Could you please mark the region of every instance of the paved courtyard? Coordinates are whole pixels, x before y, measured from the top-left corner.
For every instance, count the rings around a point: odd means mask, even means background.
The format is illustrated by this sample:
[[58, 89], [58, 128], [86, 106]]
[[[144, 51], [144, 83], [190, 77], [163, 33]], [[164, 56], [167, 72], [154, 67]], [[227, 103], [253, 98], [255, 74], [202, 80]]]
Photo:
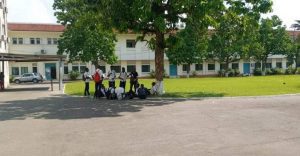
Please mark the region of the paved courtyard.
[[294, 156], [300, 154], [300, 95], [252, 98], [229, 98], [194, 100], [146, 100], [118, 101], [96, 100], [78, 97], [69, 97], [56, 92], [48, 92], [49, 85], [35, 85], [33, 89], [26, 89], [26, 85], [15, 87], [7, 92], [0, 92], [0, 156], [7, 156], [135, 156], [188, 156], [192, 155], [199, 156], [211, 156], [215, 155], [226, 156], [242, 155], [247, 156], [261, 155], [266, 156]]

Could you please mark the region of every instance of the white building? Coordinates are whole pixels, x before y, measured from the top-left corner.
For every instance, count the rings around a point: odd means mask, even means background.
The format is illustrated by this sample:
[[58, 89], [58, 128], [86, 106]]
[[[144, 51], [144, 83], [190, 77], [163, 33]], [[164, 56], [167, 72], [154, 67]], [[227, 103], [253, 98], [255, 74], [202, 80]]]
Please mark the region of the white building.
[[[8, 11], [6, 5], [7, 7], [7, 3], [6, 0], [1, 0], [0, 3], [0, 38], [0, 53], [7, 53], [8, 51], [8, 46], [7, 25], [7, 15]], [[5, 78], [4, 83], [5, 81], [5, 87], [7, 87], [9, 83], [9, 73], [8, 62], [4, 61], [0, 62], [0, 71], [3, 72], [4, 72]]]
[[[29, 24], [11, 23], [7, 25], [9, 30], [8, 34], [11, 40], [9, 47], [9, 53], [22, 54], [56, 55], [57, 51], [57, 41], [64, 29], [64, 27], [59, 25], [43, 24]], [[101, 69], [106, 73], [113, 68], [116, 72], [120, 71], [121, 67], [125, 67], [128, 73], [135, 67], [140, 76], [148, 76], [151, 70], [155, 70], [154, 53], [147, 47], [146, 42], [139, 42], [135, 43], [136, 34], [118, 34], [117, 37], [118, 41], [116, 44], [116, 54], [120, 60], [116, 64], [112, 65], [107, 64], [104, 62], [100, 62]], [[10, 62], [10, 75], [17, 76], [29, 72], [37, 72], [46, 75], [46, 68], [53, 67], [57, 70], [59, 65], [57, 61], [50, 62]], [[210, 61], [199, 64], [193, 64], [191, 67], [191, 71], [196, 71], [197, 75], [201, 76], [212, 75], [216, 75], [221, 68], [222, 65], [214, 61]], [[164, 67], [167, 75], [174, 76], [182, 76], [186, 74], [187, 65], [181, 65], [178, 66], [169, 64], [167, 57], [165, 57], [165, 62]], [[84, 63], [77, 62], [73, 63], [64, 63], [64, 78], [68, 80], [68, 72], [75, 70], [83, 72], [85, 67], [91, 68], [93, 72], [95, 68], [89, 63]], [[251, 61], [246, 61], [240, 60], [239, 62], [231, 63], [230, 67], [239, 69], [241, 73], [251, 73], [255, 67], [255, 62]], [[283, 56], [271, 56], [268, 60], [268, 68], [287, 68], [287, 59]], [[58, 70], [57, 71], [56, 70], [58, 76]]]

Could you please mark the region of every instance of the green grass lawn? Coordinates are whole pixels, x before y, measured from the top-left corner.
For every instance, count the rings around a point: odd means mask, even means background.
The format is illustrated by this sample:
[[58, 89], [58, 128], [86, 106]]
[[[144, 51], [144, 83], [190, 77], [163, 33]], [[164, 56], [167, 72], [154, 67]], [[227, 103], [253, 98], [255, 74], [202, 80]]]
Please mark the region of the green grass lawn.
[[[164, 79], [165, 87], [165, 97], [223, 97], [246, 96], [278, 95], [285, 94], [300, 93], [300, 76], [296, 75], [290, 76], [276, 76], [254, 77], [248, 77], [226, 78], [193, 78], [187, 79], [183, 78], [177, 79]], [[78, 81], [74, 82], [68, 83], [66, 85], [65, 92], [70, 95], [83, 95], [84, 85], [84, 81]], [[151, 84], [154, 80], [152, 79], [140, 79], [138, 83], [143, 84], [148, 88], [150, 88]], [[93, 93], [94, 91], [94, 84], [92, 81], [90, 84], [90, 92]], [[129, 88], [129, 82], [127, 82], [126, 90], [130, 89]], [[108, 82], [104, 81], [105, 86], [108, 87]], [[119, 81], [116, 81], [116, 85], [119, 85]]]

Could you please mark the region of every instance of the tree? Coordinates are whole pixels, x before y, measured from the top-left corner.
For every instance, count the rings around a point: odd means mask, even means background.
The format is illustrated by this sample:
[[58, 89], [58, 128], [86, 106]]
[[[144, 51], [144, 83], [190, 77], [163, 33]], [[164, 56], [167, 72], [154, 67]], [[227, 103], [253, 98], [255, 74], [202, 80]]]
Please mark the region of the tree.
[[260, 50], [256, 50], [256, 53], [252, 53], [252, 57], [258, 61], [262, 61], [262, 70], [264, 75], [265, 71], [267, 60], [270, 55], [279, 54], [286, 55], [292, 48], [292, 46], [290, 38], [284, 26], [282, 26], [282, 22], [277, 16], [273, 16], [270, 18], [262, 19], [257, 33], [257, 42], [252, 44], [257, 46], [256, 48]]
[[231, 63], [239, 60], [248, 52], [246, 46], [249, 44], [244, 40], [250, 37], [247, 34], [248, 28], [253, 28], [249, 25], [254, 24], [259, 22], [257, 21], [250, 16], [246, 15], [238, 15], [235, 13], [230, 11], [226, 11], [220, 19], [220, 22], [214, 31], [215, 31], [212, 35], [209, 48], [211, 59], [216, 59], [221, 63], [225, 63], [224, 71], [225, 70], [226, 72], [229, 68], [229, 63]]
[[259, 18], [260, 14], [268, 12], [271, 8], [272, 2], [268, 0], [242, 1], [228, 0], [185, 0], [176, 1], [170, 0], [107, 0], [104, 8], [100, 8], [97, 10], [106, 10], [106, 14], [112, 19], [112, 24], [117, 30], [124, 31], [131, 30], [138, 34], [143, 34], [139, 39], [144, 40], [146, 35], [149, 35], [153, 37], [148, 42], [150, 46], [155, 52], [155, 69], [156, 73], [155, 76], [158, 86], [159, 94], [163, 94], [163, 82], [164, 60], [164, 51], [169, 48], [165, 40], [166, 36], [171, 34], [178, 29], [178, 23], [188, 23], [190, 18], [196, 25], [202, 22], [209, 23], [212, 25], [216, 22], [215, 19], [225, 10], [229, 8], [238, 14], [251, 13]]
[[[89, 5], [89, 10], [93, 11], [109, 20], [109, 24], [121, 32], [125, 32], [129, 30], [142, 35], [137, 39], [144, 40], [147, 35], [151, 36], [150, 41], [148, 39], [149, 47], [155, 51], [155, 76], [157, 83], [158, 91], [159, 95], [163, 93], [163, 82], [164, 60], [164, 51], [169, 48], [166, 43], [166, 37], [178, 29], [178, 23], [185, 23], [189, 20], [185, 17], [190, 17], [197, 24], [203, 22], [207, 22], [213, 24], [215, 23], [215, 18], [220, 16], [223, 11], [229, 8], [238, 14], [251, 13], [259, 18], [260, 14], [268, 12], [271, 8], [272, 3], [271, 0], [250, 0], [246, 1], [228, 0], [182, 0], [178, 1], [168, 0], [85, 0], [83, 5]], [[86, 12], [79, 12], [66, 9], [62, 9], [62, 14], [65, 14], [69, 16], [63, 16], [64, 19], [78, 19], [72, 16], [77, 13], [82, 14]], [[83, 0], [55, 0], [56, 7], [68, 2], [75, 3], [82, 2]]]
[[90, 11], [90, 9], [86, 4], [85, 6], [84, 0], [64, 1], [56, 0], [54, 4], [54, 8], [56, 11], [55, 15], [57, 16], [59, 22], [65, 26], [66, 28], [59, 40], [58, 49], [58, 54], [68, 54], [69, 58], [69, 61], [80, 61], [87, 62], [91, 61], [96, 67], [100, 60], [112, 64], [116, 62], [117, 58], [114, 52], [115, 50], [115, 46], [116, 38], [111, 28], [104, 25], [103, 18], [102, 14], [97, 14], [93, 11]]
[[207, 26], [205, 27], [190, 25], [188, 24], [184, 30], [177, 32], [179, 33], [175, 36], [170, 36], [167, 43], [168, 43], [170, 48], [166, 51], [166, 54], [168, 58], [170, 63], [177, 65], [187, 64], [188, 68], [187, 69], [187, 77], [189, 77], [190, 73], [190, 68], [191, 64], [196, 63], [202, 63], [204, 58], [206, 57], [208, 41], [207, 36]]
[[300, 35], [296, 35], [296, 30], [300, 30], [300, 20], [297, 20], [296, 23], [292, 24], [291, 28], [295, 29], [293, 31], [293, 48], [288, 55], [288, 58], [290, 62], [296, 62], [296, 67], [299, 67], [300, 65]]

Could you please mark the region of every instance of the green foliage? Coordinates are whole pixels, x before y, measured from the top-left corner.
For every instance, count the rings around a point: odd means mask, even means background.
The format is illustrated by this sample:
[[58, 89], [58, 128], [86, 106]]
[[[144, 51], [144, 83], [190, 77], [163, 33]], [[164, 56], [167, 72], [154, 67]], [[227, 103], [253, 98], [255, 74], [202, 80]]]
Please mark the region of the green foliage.
[[197, 75], [197, 71], [192, 71], [192, 77], [196, 77]]
[[56, 11], [55, 14], [58, 18], [58, 22], [64, 25], [66, 29], [59, 40], [58, 49], [58, 54], [60, 55], [67, 54], [69, 57], [69, 61], [79, 61], [87, 62], [91, 61], [97, 65], [98, 61], [104, 61], [110, 64], [116, 63], [117, 58], [114, 52], [115, 50], [115, 46], [116, 38], [111, 28], [107, 27], [105, 24], [106, 18], [101, 14], [96, 13], [87, 5], [85, 0], [77, 0], [67, 1], [55, 0], [54, 7]]
[[255, 68], [253, 72], [253, 75], [256, 76], [261, 76], [262, 75], [262, 71], [261, 68]]
[[297, 70], [298, 69], [291, 66], [290, 66], [286, 69], [285, 74], [289, 75], [296, 74]]
[[288, 34], [286, 31], [286, 27], [282, 26], [282, 21], [276, 16], [272, 16], [272, 18], [270, 18], [262, 19], [258, 29], [253, 29], [253, 35], [257, 34], [256, 35], [251, 43], [252, 44], [251, 49], [254, 51], [250, 52], [250, 56], [257, 61], [261, 61], [263, 62], [262, 67], [263, 72], [265, 69], [266, 62], [269, 55], [280, 54], [284, 55], [291, 51], [292, 47], [292, 43]]
[[188, 25], [185, 29], [181, 31], [175, 36], [170, 36], [167, 41], [168, 41], [168, 45], [169, 49], [165, 52], [171, 64], [179, 65], [184, 64], [188, 64], [201, 63], [206, 56], [207, 51], [208, 39], [207, 32], [207, 28], [203, 28], [190, 25]]
[[72, 80], [77, 80], [77, 79], [80, 75], [81, 74], [77, 71], [70, 71], [69, 74], [69, 78]]
[[297, 68], [296, 74], [300, 74], [300, 68]]
[[15, 77], [12, 75], [10, 75], [9, 78], [9, 82], [12, 83], [13, 83], [13, 81]]

